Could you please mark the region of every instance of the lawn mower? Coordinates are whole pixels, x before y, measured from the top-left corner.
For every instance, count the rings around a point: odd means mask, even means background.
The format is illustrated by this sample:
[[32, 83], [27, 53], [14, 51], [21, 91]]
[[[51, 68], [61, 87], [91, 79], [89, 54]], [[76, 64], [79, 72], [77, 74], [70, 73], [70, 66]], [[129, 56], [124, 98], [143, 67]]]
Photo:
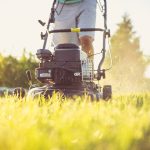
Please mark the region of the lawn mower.
[[[93, 100], [98, 100], [102, 99], [106, 100], [112, 98], [112, 92], [111, 85], [104, 85], [102, 88], [97, 81], [98, 81], [105, 77], [105, 71], [108, 69], [102, 69], [102, 65], [104, 61], [105, 57], [106, 49], [106, 39], [110, 37], [110, 31], [107, 27], [107, 5], [106, 0], [104, 0], [104, 4], [103, 8], [104, 12], [103, 16], [104, 20], [104, 28], [76, 28], [66, 29], [50, 30], [50, 24], [55, 22], [54, 13], [55, 15], [55, 8], [56, 0], [54, 0], [51, 10], [47, 25], [45, 34], [41, 33], [41, 39], [44, 40], [42, 49], [38, 49], [36, 55], [39, 60], [39, 67], [35, 69], [35, 76], [37, 80], [44, 84], [43, 86], [37, 86], [31, 85], [27, 94], [27, 97], [31, 97], [33, 98], [37, 96], [42, 95], [46, 98], [51, 97], [54, 92], [60, 92], [63, 96], [67, 97], [82, 96], [86, 94]], [[54, 34], [66, 32], [90, 32], [94, 32], [98, 31], [103, 32], [103, 40], [101, 54], [102, 52], [102, 57], [99, 63], [97, 70], [94, 70], [93, 63], [86, 53], [81, 50], [77, 45], [70, 43], [64, 43], [57, 45], [54, 49], [54, 53], [47, 49], [46, 48], [48, 38], [49, 34], [53, 33]], [[31, 82], [31, 75], [30, 71], [27, 71], [27, 76], [30, 84]], [[38, 21], [43, 27], [46, 23], [40, 20]], [[23, 89], [16, 89], [14, 93], [18, 93]]]

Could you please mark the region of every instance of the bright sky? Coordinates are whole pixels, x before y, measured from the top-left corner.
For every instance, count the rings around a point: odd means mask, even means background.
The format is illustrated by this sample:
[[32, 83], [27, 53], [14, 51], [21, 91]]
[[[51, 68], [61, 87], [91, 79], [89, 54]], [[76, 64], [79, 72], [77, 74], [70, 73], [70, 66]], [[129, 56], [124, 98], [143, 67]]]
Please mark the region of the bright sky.
[[[45, 30], [37, 23], [37, 19], [42, 19], [46, 22], [48, 18], [52, 0], [0, 0], [0, 52], [6, 54], [12, 54], [18, 56], [22, 54], [22, 49], [25, 48], [29, 51], [33, 52], [35, 55], [36, 50], [42, 47], [42, 43], [40, 39], [40, 32]], [[118, 23], [122, 21], [122, 16], [126, 13], [129, 15], [133, 23], [134, 29], [137, 33], [141, 40], [141, 50], [143, 50], [144, 54], [150, 55], [150, 34], [149, 30], [150, 26], [150, 21], [149, 17], [150, 13], [150, 0], [108, 0], [108, 24], [113, 34], [116, 29]]]

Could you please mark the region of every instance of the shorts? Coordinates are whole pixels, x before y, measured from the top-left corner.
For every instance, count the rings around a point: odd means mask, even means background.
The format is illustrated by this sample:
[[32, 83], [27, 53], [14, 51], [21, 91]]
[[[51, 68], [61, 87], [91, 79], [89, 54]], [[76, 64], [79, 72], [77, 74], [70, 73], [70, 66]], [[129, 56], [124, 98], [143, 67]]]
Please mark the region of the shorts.
[[[55, 20], [54, 29], [69, 29], [74, 27], [85, 28], [95, 28], [96, 20], [96, 10], [97, 0], [83, 0], [83, 1], [73, 4], [58, 4], [55, 14]], [[66, 43], [72, 43], [78, 45], [80, 45], [79, 38], [83, 36], [89, 36], [93, 38], [94, 41], [94, 38], [95, 32], [82, 32], [78, 33], [55, 33], [53, 36], [53, 41], [54, 45], [56, 45]]]

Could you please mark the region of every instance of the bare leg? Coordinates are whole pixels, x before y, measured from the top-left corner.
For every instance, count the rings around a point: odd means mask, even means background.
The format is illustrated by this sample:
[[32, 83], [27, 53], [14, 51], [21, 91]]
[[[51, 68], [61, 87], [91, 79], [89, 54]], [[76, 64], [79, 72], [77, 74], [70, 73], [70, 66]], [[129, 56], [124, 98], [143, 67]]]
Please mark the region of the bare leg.
[[91, 79], [93, 79], [94, 75], [94, 54], [93, 56], [94, 52], [93, 43], [92, 45], [93, 41], [92, 37], [88, 36], [82, 36], [84, 37], [80, 37], [80, 43], [83, 51], [86, 52], [86, 53], [89, 57], [92, 74], [91, 75]]
[[93, 56], [90, 56], [94, 54], [94, 52], [93, 43], [92, 45], [93, 41], [92, 37], [88, 36], [82, 36], [84, 37], [80, 37], [80, 43], [83, 51], [86, 52], [87, 55], [92, 57], [89, 58], [93, 59]]

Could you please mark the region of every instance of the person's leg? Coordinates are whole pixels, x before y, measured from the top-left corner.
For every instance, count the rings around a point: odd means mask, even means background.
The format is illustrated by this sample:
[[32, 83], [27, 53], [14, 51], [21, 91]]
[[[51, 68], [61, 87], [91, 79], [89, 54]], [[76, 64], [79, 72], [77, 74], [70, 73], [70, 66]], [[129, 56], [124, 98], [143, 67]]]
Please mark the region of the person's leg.
[[[54, 29], [69, 29], [75, 27], [76, 27], [76, 17], [79, 9], [77, 8], [80, 6], [77, 2], [77, 4], [71, 4], [67, 5], [59, 4], [56, 11], [58, 12], [56, 13], [55, 14], [55, 20]], [[78, 45], [79, 45], [79, 41], [77, 33], [71, 33], [65, 32], [67, 33], [57, 33], [53, 34], [53, 39], [54, 45], [56, 45], [66, 43], [72, 43]]]
[[[80, 11], [82, 12], [80, 16], [78, 18], [78, 27], [83, 28], [95, 28], [96, 20], [96, 9], [97, 1], [95, 0], [84, 0], [81, 4], [80, 8], [82, 9]], [[82, 32], [80, 33], [79, 34], [79, 40], [83, 51], [87, 53], [87, 55], [92, 57], [93, 59], [93, 56], [90, 56], [94, 54], [93, 44], [95, 33], [96, 32]]]
[[92, 80], [94, 77], [94, 54], [93, 43], [92, 45], [93, 41], [93, 38], [89, 36], [85, 36], [87, 35], [80, 37], [80, 43], [83, 51], [88, 55], [88, 60], [87, 58], [88, 62], [87, 60], [88, 65], [87, 63], [88, 68], [87, 72], [87, 76], [91, 78]]
[[[78, 37], [76, 33], [69, 33], [65, 32], [67, 33], [57, 33], [53, 34], [53, 41], [55, 45], [67, 43], [72, 43], [78, 45], [79, 45], [79, 42]], [[64, 21], [66, 22], [62, 21], [56, 20], [55, 24], [55, 28], [54, 28], [55, 30], [60, 29], [70, 29], [71, 27], [75, 27], [75, 19], [72, 19], [68, 20]]]
[[86, 36], [83, 36], [79, 38], [81, 46], [83, 51], [87, 53], [86, 54], [90, 57], [93, 57], [94, 52], [93, 43], [93, 38], [89, 36], [85, 35]]

